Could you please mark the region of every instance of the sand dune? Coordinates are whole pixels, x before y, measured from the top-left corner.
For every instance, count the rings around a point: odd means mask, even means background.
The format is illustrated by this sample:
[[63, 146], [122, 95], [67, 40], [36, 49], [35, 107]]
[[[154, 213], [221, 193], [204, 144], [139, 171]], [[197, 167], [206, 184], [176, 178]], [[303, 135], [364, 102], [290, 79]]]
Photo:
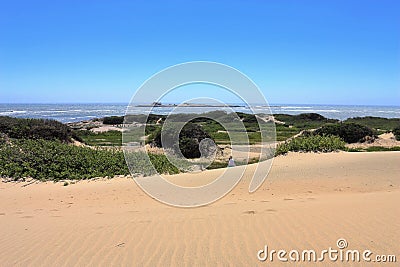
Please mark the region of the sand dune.
[[[292, 154], [276, 158], [266, 182], [253, 194], [248, 193], [250, 175], [255, 166], [250, 166], [239, 184], [224, 198], [208, 206], [190, 209], [175, 208], [160, 203], [149, 197], [130, 178], [117, 178], [110, 180], [83, 181], [65, 187], [58, 183], [39, 183], [22, 187], [23, 183], [0, 183], [0, 266], [70, 266], [74, 265], [133, 266], [292, 266], [293, 262], [283, 263], [278, 260], [261, 262], [257, 258], [257, 252], [267, 245], [269, 249], [301, 250], [308, 249], [322, 250], [331, 247], [337, 250], [336, 241], [340, 238], [346, 238], [349, 249], [370, 250], [375, 254], [395, 254], [400, 261], [400, 208], [398, 204], [400, 199], [400, 152], [360, 153], [343, 153], [322, 154]], [[209, 182], [219, 174], [221, 169], [193, 174], [185, 174], [166, 177], [172, 182], [187, 186], [195, 186]], [[322, 263], [309, 263], [314, 266], [376, 266], [376, 263], [354, 263], [332, 262], [327, 259]], [[296, 263], [308, 267], [308, 263]], [[397, 266], [389, 262], [388, 266]]]

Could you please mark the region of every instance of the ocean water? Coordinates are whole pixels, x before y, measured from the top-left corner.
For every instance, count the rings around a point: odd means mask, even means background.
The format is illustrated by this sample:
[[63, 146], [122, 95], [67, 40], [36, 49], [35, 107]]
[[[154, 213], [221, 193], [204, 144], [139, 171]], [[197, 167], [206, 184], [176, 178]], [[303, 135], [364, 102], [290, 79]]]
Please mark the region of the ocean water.
[[[116, 103], [118, 104], [103, 103], [95, 104], [91, 103], [89, 104], [0, 104], [0, 116], [9, 116], [21, 118], [33, 118], [54, 119], [64, 123], [81, 121], [115, 115], [118, 116], [124, 115], [128, 104]], [[389, 118], [400, 118], [400, 106], [368, 106], [346, 105], [318, 105], [296, 104], [270, 104], [271, 113], [276, 114], [280, 113], [293, 115], [303, 113], [318, 113], [328, 118], [343, 120], [352, 117], [375, 116]], [[192, 113], [200, 113], [211, 110], [210, 108], [198, 107], [186, 107], [183, 112]], [[171, 107], [155, 107], [152, 113], [163, 114], [169, 114], [174, 108]], [[253, 109], [255, 113], [266, 113], [267, 107], [254, 105]], [[244, 107], [234, 107], [234, 111], [251, 113], [251, 109]], [[148, 110], [148, 108], [137, 107], [133, 111], [138, 114], [143, 113], [144, 110]]]

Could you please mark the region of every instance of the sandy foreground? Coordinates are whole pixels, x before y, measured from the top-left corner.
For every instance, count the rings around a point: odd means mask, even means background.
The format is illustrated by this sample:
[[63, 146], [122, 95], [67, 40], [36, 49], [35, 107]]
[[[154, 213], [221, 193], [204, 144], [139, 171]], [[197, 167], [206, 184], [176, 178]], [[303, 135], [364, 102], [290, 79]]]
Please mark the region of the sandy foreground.
[[[372, 250], [371, 260], [375, 260], [376, 255], [396, 255], [397, 263], [332, 262], [326, 254], [324, 262], [297, 262], [295, 266], [398, 266], [400, 259], [400, 152], [354, 153], [341, 152], [325, 154], [292, 154], [275, 158], [269, 177], [253, 195], [248, 193], [249, 177], [254, 166], [250, 166], [241, 182], [224, 198], [208, 206], [190, 209], [176, 208], [162, 204], [146, 195], [131, 178], [117, 178], [110, 180], [83, 181], [67, 186], [60, 183], [38, 183], [27, 185], [23, 183], [0, 183], [0, 266], [86, 266], [90, 265], [119, 266], [293, 266], [293, 260], [285, 263], [278, 260], [276, 254], [271, 262], [270, 258], [263, 262], [257, 259], [257, 253], [267, 245], [269, 250], [300, 251], [314, 249], [319, 257], [322, 250], [331, 248], [338, 250], [336, 241], [343, 237], [349, 244], [344, 250]], [[168, 177], [169, 180], [181, 185], [194, 186], [210, 180], [222, 170], [215, 170], [194, 174], [185, 174]]]

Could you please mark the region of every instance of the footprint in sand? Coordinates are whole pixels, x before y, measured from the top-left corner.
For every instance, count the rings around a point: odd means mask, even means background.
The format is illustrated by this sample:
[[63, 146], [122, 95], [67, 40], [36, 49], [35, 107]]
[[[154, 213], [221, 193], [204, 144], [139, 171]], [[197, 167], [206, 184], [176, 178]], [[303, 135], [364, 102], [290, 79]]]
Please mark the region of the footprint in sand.
[[251, 214], [253, 215], [257, 212], [253, 210], [249, 210], [244, 212], [246, 214]]
[[265, 211], [272, 212], [277, 212], [277, 210], [273, 209], [268, 209]]

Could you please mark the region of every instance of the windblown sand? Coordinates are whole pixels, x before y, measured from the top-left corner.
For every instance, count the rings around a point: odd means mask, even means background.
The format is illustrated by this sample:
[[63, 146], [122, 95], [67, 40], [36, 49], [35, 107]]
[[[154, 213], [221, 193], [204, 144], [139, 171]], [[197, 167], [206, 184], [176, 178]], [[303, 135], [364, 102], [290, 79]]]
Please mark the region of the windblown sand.
[[[110, 180], [83, 181], [67, 186], [60, 183], [36, 183], [23, 187], [24, 183], [0, 183], [0, 266], [86, 266], [90, 265], [117, 266], [271, 266], [279, 265], [292, 266], [294, 262], [282, 263], [277, 260], [261, 262], [257, 258], [257, 252], [266, 245], [271, 249], [299, 250], [312, 249], [319, 251], [330, 248], [337, 249], [336, 242], [339, 238], [346, 238], [349, 249], [370, 250], [375, 254], [395, 254], [398, 262], [387, 264], [396, 267], [400, 259], [400, 152], [342, 153], [325, 154], [292, 154], [275, 158], [269, 177], [253, 195], [247, 192], [251, 171], [254, 166], [250, 166], [243, 179], [234, 190], [221, 200], [205, 207], [189, 209], [176, 208], [164, 205], [149, 197], [130, 178], [117, 178]], [[212, 180], [221, 170], [214, 170], [195, 174], [185, 174], [167, 177], [169, 180], [179, 184], [193, 186]], [[327, 259], [321, 263], [309, 263], [313, 266], [380, 266], [385, 264], [332, 262]], [[308, 266], [302, 262], [295, 266]]]

